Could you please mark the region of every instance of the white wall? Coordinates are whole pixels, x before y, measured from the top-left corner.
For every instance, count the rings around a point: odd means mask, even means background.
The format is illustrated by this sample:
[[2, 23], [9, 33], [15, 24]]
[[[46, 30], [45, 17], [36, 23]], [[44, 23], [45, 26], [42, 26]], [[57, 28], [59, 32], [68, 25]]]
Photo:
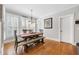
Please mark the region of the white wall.
[[[38, 27], [38, 31], [41, 27], [44, 31], [44, 36], [51, 38], [55, 38], [54, 39], [59, 41], [60, 39], [59, 38], [60, 32], [59, 34], [60, 29], [59, 31], [60, 27], [60, 20], [59, 22], [60, 18], [58, 17], [67, 15], [72, 14], [73, 14], [73, 15], [79, 12], [79, 6], [66, 10], [62, 11], [63, 12], [55, 13], [56, 14], [46, 16], [40, 19], [38, 19], [37, 23]], [[44, 19], [49, 18], [52, 17], [53, 19], [53, 28], [51, 29], [44, 29]], [[74, 20], [75, 23], [75, 19], [77, 18], [77, 15], [75, 15]], [[53, 12], [53, 11], [52, 10], [52, 12]], [[78, 37], [79, 37], [79, 36], [78, 35]]]
[[0, 22], [0, 54], [1, 52], [1, 20]]
[[0, 55], [1, 53], [1, 49], [2, 45], [1, 47], [2, 43], [2, 36], [1, 32], [3, 31], [1, 31], [2, 29], [1, 25], [2, 27], [2, 5], [0, 5]]
[[59, 32], [60, 28], [59, 21], [59, 17], [53, 17], [52, 26], [54, 27], [51, 29], [44, 29], [44, 34], [45, 36], [50, 38], [51, 39], [52, 38], [59, 41], [58, 37], [59, 39]]
[[45, 37], [49, 37], [50, 39], [55, 38], [53, 39], [60, 40], [58, 39], [59, 37], [59, 33], [60, 29], [59, 20], [60, 22], [59, 17], [53, 17], [52, 21], [53, 19], [52, 24], [53, 28], [51, 29], [44, 29], [44, 20], [42, 19], [38, 19], [37, 22], [37, 27], [39, 32], [39, 29], [43, 29], [44, 31], [44, 35]]

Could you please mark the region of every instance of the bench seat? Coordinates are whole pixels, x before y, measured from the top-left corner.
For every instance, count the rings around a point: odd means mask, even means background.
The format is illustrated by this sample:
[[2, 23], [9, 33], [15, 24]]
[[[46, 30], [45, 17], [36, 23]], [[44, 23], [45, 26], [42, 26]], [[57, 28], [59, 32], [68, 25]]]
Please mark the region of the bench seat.
[[27, 41], [21, 42], [17, 45], [19, 46], [23, 44], [29, 44], [35, 42], [35, 41], [44, 39], [44, 37], [40, 36], [42, 37], [40, 37], [33, 39], [30, 40], [26, 42]]

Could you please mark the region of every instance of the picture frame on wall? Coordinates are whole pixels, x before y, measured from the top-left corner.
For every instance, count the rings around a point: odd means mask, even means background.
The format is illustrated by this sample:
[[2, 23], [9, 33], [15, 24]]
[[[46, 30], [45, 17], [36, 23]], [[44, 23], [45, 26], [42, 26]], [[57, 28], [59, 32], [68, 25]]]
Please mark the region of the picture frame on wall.
[[47, 29], [52, 29], [52, 20], [54, 19], [50, 18], [46, 18], [48, 19], [44, 19], [44, 28]]

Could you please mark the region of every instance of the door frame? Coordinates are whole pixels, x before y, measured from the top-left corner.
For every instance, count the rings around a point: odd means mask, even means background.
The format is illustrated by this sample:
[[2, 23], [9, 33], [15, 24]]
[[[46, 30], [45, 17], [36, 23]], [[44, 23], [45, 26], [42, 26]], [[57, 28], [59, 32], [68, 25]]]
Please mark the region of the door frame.
[[72, 41], [73, 39], [72, 43], [69, 43], [75, 45], [75, 13], [70, 13], [72, 14], [69, 14], [62, 16], [59, 17], [60, 22], [58, 23], [60, 24], [59, 35], [60, 43], [61, 41], [61, 35], [62, 37], [61, 30], [61, 22], [62, 18], [66, 17], [71, 16], [73, 17], [72, 21], [73, 25], [72, 24], [73, 30], [73, 37]]

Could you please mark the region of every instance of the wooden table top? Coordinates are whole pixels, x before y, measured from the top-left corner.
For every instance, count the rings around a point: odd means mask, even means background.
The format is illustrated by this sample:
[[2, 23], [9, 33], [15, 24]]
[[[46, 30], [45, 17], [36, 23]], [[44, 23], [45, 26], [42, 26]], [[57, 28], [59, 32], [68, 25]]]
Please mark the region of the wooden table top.
[[32, 33], [24, 33], [19, 35], [22, 37], [28, 37], [38, 35], [43, 35], [43, 33], [39, 32], [34, 32]]

